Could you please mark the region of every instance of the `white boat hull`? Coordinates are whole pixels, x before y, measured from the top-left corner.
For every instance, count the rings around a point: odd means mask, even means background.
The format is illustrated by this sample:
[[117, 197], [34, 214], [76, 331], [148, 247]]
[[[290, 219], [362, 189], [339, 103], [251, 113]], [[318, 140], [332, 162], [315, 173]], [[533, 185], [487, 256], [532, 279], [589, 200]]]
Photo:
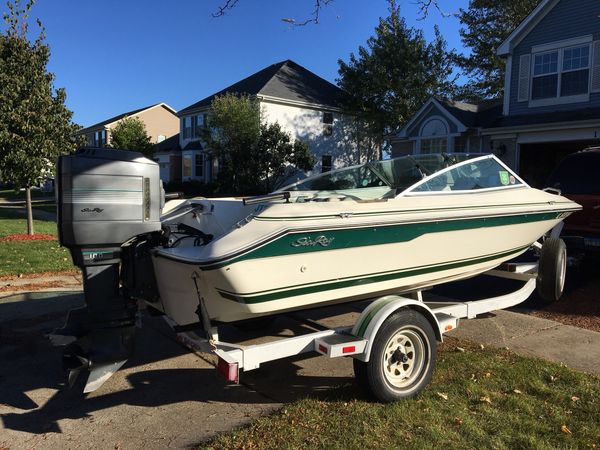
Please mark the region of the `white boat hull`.
[[[386, 225], [364, 225], [353, 229], [351, 220], [330, 222], [327, 228], [320, 221], [310, 232], [306, 222], [286, 222], [287, 229], [302, 228], [287, 233], [237, 257], [223, 262], [212, 263], [176, 260], [160, 254], [153, 258], [163, 311], [181, 325], [198, 322], [199, 294], [211, 320], [223, 322], [237, 321], [260, 316], [395, 293], [405, 292], [473, 276], [486, 271], [522, 253], [542, 235], [562, 220], [562, 213], [552, 212], [547, 206], [538, 209], [536, 218], [514, 211], [508, 224], [502, 224], [506, 219], [475, 217], [471, 219], [453, 219], [447, 216], [435, 222], [398, 223], [390, 222]], [[411, 227], [424, 230], [415, 237], [400, 237], [401, 242], [362, 245], [342, 233], [355, 230], [355, 237], [394, 233], [394, 226], [396, 231]], [[458, 220], [478, 221], [467, 228], [451, 229]], [[277, 241], [291, 250], [301, 249], [296, 253], [277, 254]], [[258, 220], [251, 223], [256, 228], [267, 224]], [[337, 229], [342, 223], [349, 228]]]

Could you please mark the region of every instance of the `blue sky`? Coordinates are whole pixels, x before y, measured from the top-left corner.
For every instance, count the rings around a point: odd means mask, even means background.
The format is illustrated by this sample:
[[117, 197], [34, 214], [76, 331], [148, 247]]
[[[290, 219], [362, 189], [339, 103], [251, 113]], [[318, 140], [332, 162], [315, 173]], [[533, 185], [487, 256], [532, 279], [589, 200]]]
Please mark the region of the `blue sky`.
[[[383, 0], [336, 0], [322, 10], [320, 24], [294, 28], [280, 19], [290, 17], [300, 20], [310, 16], [315, 0], [240, 0], [237, 6], [223, 17], [214, 18], [210, 15], [223, 3], [219, 0], [37, 0], [30, 16], [42, 20], [47, 32], [47, 41], [52, 49], [49, 70], [56, 74], [55, 86], [67, 88], [67, 106], [74, 111], [74, 120], [81, 125], [87, 126], [117, 114], [159, 102], [165, 102], [178, 110], [203, 98], [275, 62], [291, 59], [326, 79], [335, 82], [339, 58], [344, 60], [371, 36], [379, 18], [387, 15], [387, 2]], [[438, 24], [450, 48], [462, 49], [459, 36], [459, 23], [454, 17], [444, 18], [436, 11], [431, 11], [427, 20], [417, 21], [418, 9], [413, 0], [398, 0], [409, 25], [423, 28], [428, 39], [433, 35], [433, 25]], [[441, 0], [440, 5], [447, 12], [454, 12], [468, 4], [467, 0]], [[0, 11], [5, 13], [6, 7], [3, 0]]]

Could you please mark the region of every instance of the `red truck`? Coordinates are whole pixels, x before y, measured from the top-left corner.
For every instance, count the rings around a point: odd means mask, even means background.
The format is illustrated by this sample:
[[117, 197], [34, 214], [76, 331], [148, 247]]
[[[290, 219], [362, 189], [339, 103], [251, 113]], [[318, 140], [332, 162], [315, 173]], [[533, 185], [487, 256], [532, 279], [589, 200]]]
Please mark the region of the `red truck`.
[[560, 190], [561, 194], [583, 206], [582, 210], [573, 214], [566, 220], [562, 234], [572, 256], [600, 257], [600, 147], [591, 147], [569, 155], [561, 161], [550, 177], [547, 184], [549, 188]]

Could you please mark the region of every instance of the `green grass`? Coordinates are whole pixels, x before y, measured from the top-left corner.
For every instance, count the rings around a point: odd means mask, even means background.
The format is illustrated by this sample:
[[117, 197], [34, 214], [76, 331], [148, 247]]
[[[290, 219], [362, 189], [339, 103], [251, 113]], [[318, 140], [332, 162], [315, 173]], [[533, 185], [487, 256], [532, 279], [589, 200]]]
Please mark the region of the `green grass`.
[[215, 449], [300, 449], [304, 448], [359, 449], [407, 448], [412, 449], [457, 448], [538, 449], [577, 448], [600, 448], [600, 378], [573, 371], [557, 364], [518, 356], [506, 351], [470, 349], [465, 352], [446, 351], [438, 354], [438, 365], [431, 385], [417, 398], [387, 405], [371, 402], [353, 385], [343, 386], [333, 391], [328, 399], [303, 399], [285, 407], [273, 416], [261, 418], [249, 426], [218, 437], [201, 448]]
[[[0, 238], [8, 235], [27, 232], [27, 223], [25, 215], [11, 208], [0, 208]], [[44, 220], [34, 220], [34, 233], [46, 233], [56, 235], [57, 233], [56, 222]]]
[[[67, 249], [59, 245], [58, 241], [0, 241], [0, 276], [5, 276], [53, 271], [61, 271], [74, 270], [70, 255]], [[0, 237], [21, 233], [26, 233], [27, 229], [25, 216], [12, 209], [6, 208], [0, 208]], [[56, 224], [54, 221], [34, 220], [34, 232], [39, 233], [57, 234]]]
[[75, 270], [69, 253], [67, 249], [59, 245], [58, 241], [22, 241], [18, 242], [0, 242], [0, 276], [4, 276], [24, 274], [54, 271], [62, 271]]

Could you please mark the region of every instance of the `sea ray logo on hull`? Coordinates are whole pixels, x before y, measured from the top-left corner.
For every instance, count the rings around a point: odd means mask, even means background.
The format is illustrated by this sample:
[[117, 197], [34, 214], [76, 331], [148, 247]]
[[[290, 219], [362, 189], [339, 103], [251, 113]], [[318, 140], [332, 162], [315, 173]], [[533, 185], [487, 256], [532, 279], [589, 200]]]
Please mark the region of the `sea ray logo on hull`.
[[104, 209], [95, 207], [97, 208], [89, 209], [91, 208], [85, 208], [80, 211], [83, 213], [100, 213], [105, 210]]
[[332, 242], [336, 238], [329, 238], [323, 235], [322, 235], [313, 239], [309, 237], [302, 237], [291, 243], [292, 247], [314, 247], [319, 245], [323, 247], [328, 247]]

